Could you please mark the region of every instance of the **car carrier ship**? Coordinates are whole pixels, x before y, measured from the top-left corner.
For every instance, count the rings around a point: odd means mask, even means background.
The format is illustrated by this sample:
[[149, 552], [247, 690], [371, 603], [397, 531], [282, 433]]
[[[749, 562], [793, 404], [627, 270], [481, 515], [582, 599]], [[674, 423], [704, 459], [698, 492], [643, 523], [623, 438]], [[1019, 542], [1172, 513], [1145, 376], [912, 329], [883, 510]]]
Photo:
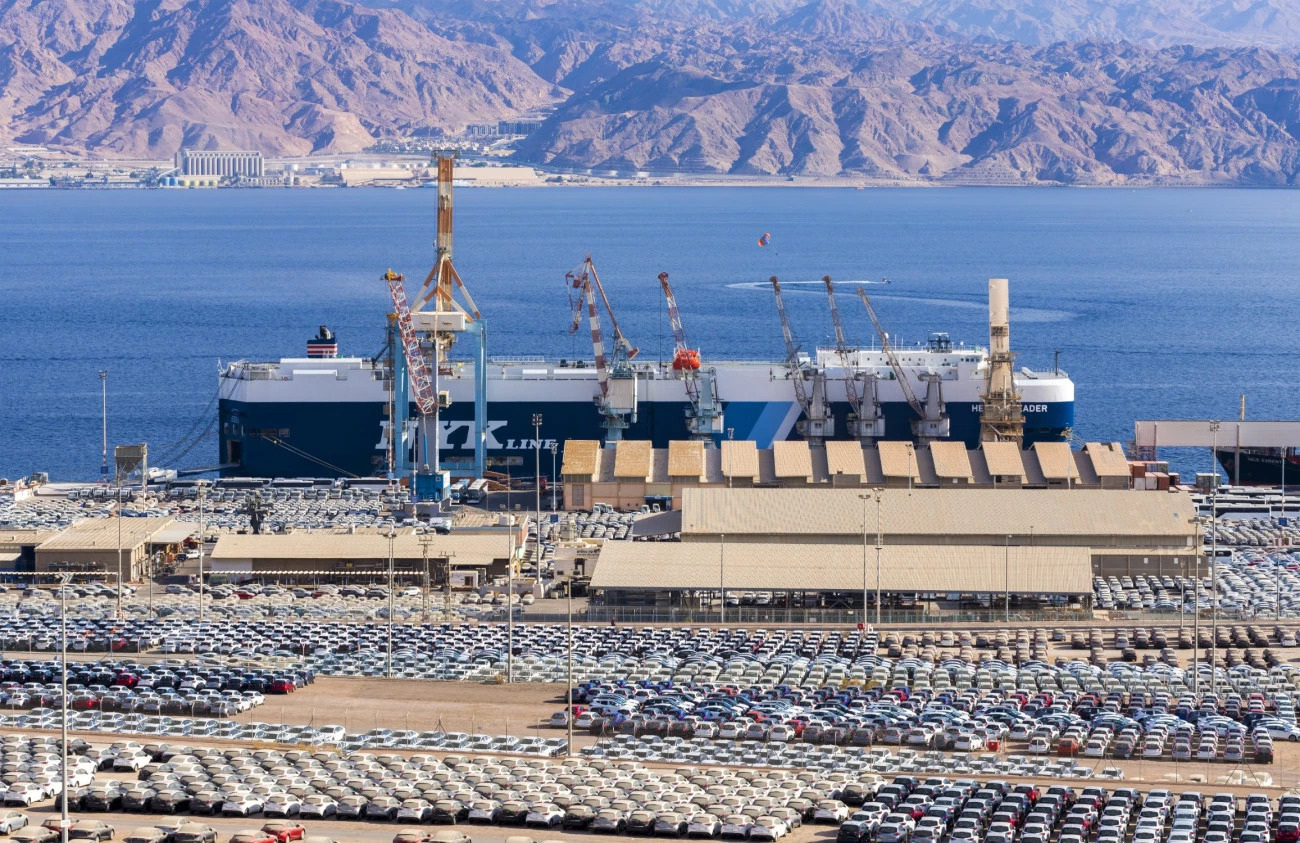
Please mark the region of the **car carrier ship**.
[[[386, 358], [331, 356], [337, 347], [317, 337], [310, 355], [271, 362], [238, 361], [224, 365], [219, 374], [219, 441], [223, 476], [381, 476], [387, 467], [390, 363]], [[488, 466], [504, 472], [511, 466], [526, 466], [530, 475], [536, 446], [532, 414], [542, 413], [541, 449], [571, 439], [605, 439], [600, 413], [594, 405], [600, 393], [595, 365], [591, 360], [549, 360], [537, 357], [488, 358], [485, 437]], [[752, 440], [762, 449], [776, 441], [799, 438], [795, 428], [802, 411], [785, 361], [710, 360], [727, 430], [733, 438]], [[978, 445], [989, 354], [985, 348], [954, 345], [938, 334], [928, 344], [894, 349], [908, 373], [938, 373], [950, 426], [950, 439]], [[684, 382], [669, 362], [633, 362], [638, 392], [636, 418], [622, 434], [625, 439], [652, 439], [656, 448], [687, 437], [688, 398]], [[1036, 371], [1021, 367], [1013, 379], [1021, 397], [1025, 443], [1067, 440], [1074, 423], [1074, 384], [1063, 371]], [[469, 470], [474, 447], [474, 361], [455, 361], [439, 378], [452, 403], [440, 413], [438, 431], [442, 463], [453, 472]], [[882, 350], [854, 350], [849, 368], [877, 374], [885, 439], [911, 439], [914, 414]], [[842, 432], [849, 409], [843, 361], [835, 349], [820, 349], [804, 361], [825, 372], [831, 409]], [[923, 393], [926, 387], [918, 376], [912, 388]]]

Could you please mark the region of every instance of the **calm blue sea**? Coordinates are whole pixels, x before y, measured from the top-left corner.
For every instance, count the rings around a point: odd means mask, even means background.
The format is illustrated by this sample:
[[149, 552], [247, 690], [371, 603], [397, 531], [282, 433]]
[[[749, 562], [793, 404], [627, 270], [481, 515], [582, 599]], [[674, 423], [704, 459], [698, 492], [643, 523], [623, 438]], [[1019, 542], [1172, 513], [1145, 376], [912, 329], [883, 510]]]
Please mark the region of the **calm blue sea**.
[[[456, 263], [489, 323], [491, 354], [588, 355], [586, 330], [571, 338], [564, 273], [592, 253], [626, 334], [650, 356], [672, 345], [656, 274], [669, 271], [692, 341], [713, 357], [779, 357], [782, 340], [766, 278], [811, 281], [829, 273], [844, 286], [841, 306], [855, 340], [870, 341], [870, 325], [851, 291], [851, 281], [891, 278], [891, 286], [871, 288], [887, 330], [906, 342], [941, 329], [958, 341], [987, 343], [985, 296], [988, 276], [1008, 276], [1012, 283], [1012, 341], [1023, 365], [1050, 368], [1054, 349], [1077, 384], [1077, 433], [1083, 440], [1129, 440], [1135, 418], [1236, 416], [1243, 392], [1252, 418], [1298, 417], [1300, 192], [1233, 190], [576, 188], [460, 190], [457, 195]], [[97, 478], [100, 460], [99, 368], [109, 370], [109, 439], [111, 444], [146, 441], [155, 456], [206, 430], [209, 437], [171, 465], [197, 466], [215, 463], [214, 400], [219, 360], [297, 355], [322, 322], [337, 330], [345, 354], [378, 352], [389, 298], [379, 275], [389, 267], [421, 279], [431, 264], [435, 198], [433, 190], [0, 192], [0, 477], [45, 470], [57, 479]], [[790, 316], [805, 348], [826, 340], [831, 331], [823, 292], [788, 282]], [[1209, 470], [1208, 454], [1169, 454], [1183, 470]]]

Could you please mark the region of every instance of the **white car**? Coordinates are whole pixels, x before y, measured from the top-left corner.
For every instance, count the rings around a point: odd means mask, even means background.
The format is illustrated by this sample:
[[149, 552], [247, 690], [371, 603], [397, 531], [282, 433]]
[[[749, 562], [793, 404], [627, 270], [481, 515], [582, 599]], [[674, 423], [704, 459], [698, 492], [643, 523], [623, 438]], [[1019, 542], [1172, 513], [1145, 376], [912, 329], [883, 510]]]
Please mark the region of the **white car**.
[[687, 837], [699, 837], [712, 838], [720, 835], [722, 827], [722, 823], [717, 816], [707, 813], [694, 815], [688, 824]]
[[763, 816], [756, 819], [754, 826], [750, 829], [749, 840], [755, 840], [776, 841], [790, 832], [784, 821], [776, 817], [770, 816]]
[[815, 823], [837, 824], [846, 821], [849, 816], [849, 809], [843, 802], [833, 799], [826, 799], [818, 802], [812, 820]]
[[722, 825], [720, 836], [727, 839], [746, 839], [754, 824], [754, 820], [750, 817], [738, 814], [726, 817]]
[[30, 806], [35, 803], [48, 799], [49, 795], [43, 787], [31, 782], [20, 782], [10, 785], [4, 793], [4, 804], [9, 805], [17, 805]]

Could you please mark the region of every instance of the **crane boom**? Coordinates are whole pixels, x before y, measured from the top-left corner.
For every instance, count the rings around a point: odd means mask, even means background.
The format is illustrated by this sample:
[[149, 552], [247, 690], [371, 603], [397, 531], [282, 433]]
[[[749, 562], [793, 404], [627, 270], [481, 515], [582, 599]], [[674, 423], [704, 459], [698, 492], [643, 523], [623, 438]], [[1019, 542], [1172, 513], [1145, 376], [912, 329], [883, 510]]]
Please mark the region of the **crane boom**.
[[411, 319], [411, 312], [404, 286], [404, 277], [390, 269], [382, 276], [388, 285], [394, 306], [394, 311], [416, 404], [422, 416], [432, 415], [437, 407], [437, 397], [433, 389], [431, 372], [423, 354]]
[[[623, 430], [636, 420], [636, 375], [629, 363], [639, 352], [622, 334], [589, 254], [579, 268], [566, 274], [573, 317], [570, 333], [576, 332], [580, 326], [584, 305], [590, 325], [595, 363], [600, 391], [596, 404], [602, 418], [601, 424], [607, 430], [606, 445], [611, 445], [621, 439]], [[605, 347], [596, 295], [598, 290], [610, 319], [614, 333], [610, 356], [606, 356]]]
[[908, 380], [896, 353], [889, 341], [888, 337], [863, 287], [858, 287], [857, 292], [864, 304], [890, 366], [904, 394], [906, 400], [918, 417], [924, 419], [926, 415], [924, 407], [918, 399]]
[[689, 347], [676, 300], [670, 286], [668, 273], [662, 271], [658, 276], [667, 301], [668, 312], [675, 342], [674, 368], [683, 372], [687, 394], [693, 408], [698, 409], [699, 403], [699, 384], [694, 375], [694, 369], [683, 368], [693, 359], [698, 367], [698, 350], [693, 354]]
[[771, 276], [770, 281], [773, 288], [786, 351], [786, 365], [795, 387], [796, 397], [805, 416], [812, 417], [812, 406], [804, 376], [804, 368], [799, 360], [799, 349], [788, 320], [779, 282], [777, 276]]
[[837, 305], [832, 279], [829, 275], [822, 277], [826, 288], [836, 341], [836, 348], [844, 374], [846, 393], [852, 411], [860, 417], [862, 416], [862, 399], [858, 389], [856, 366], [851, 368], [850, 360], [852, 352], [846, 341]]

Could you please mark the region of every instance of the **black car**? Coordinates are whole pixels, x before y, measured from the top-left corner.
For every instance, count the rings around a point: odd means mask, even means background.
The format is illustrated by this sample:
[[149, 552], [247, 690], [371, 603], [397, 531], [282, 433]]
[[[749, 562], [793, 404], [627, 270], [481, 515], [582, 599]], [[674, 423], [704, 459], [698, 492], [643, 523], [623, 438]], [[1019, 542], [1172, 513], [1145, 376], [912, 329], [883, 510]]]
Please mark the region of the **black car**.
[[840, 825], [835, 838], [837, 843], [862, 843], [869, 838], [863, 833], [867, 829], [864, 823], [850, 820], [845, 822]]
[[587, 829], [595, 819], [596, 811], [590, 806], [582, 804], [570, 805], [563, 818], [561, 824], [564, 829], [583, 830]]
[[155, 796], [157, 792], [152, 789], [142, 789], [138, 790], [129, 790], [123, 793], [121, 804], [121, 810], [129, 812], [145, 812], [148, 808], [149, 800]]
[[225, 800], [223, 795], [216, 791], [204, 791], [190, 796], [187, 809], [187, 813], [202, 815], [212, 815], [220, 812], [221, 807]]
[[190, 795], [181, 790], [166, 790], [157, 793], [148, 800], [148, 812], [152, 813], [169, 814], [189, 811]]

